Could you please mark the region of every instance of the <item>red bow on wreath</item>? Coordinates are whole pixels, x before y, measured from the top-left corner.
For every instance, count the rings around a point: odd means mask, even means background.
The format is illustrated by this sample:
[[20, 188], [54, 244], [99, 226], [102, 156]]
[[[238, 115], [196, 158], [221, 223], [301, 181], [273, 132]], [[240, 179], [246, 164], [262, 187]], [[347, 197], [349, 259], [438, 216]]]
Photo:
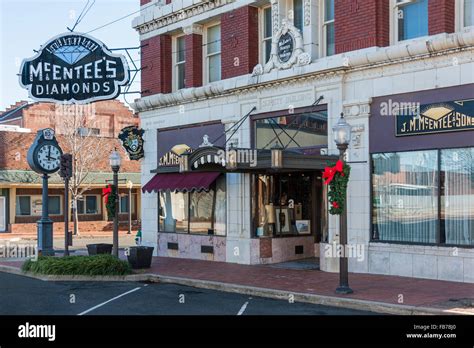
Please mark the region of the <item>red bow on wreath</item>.
[[102, 189], [102, 196], [105, 197], [105, 203], [109, 202], [108, 201], [108, 198], [111, 193], [112, 193], [112, 189], [111, 185], [107, 185], [107, 187]]
[[334, 167], [326, 167], [324, 172], [323, 175], [323, 179], [326, 179], [325, 184], [328, 184], [333, 180], [336, 173], [341, 173], [341, 176], [345, 176], [344, 175], [343, 171], [344, 163], [340, 160], [339, 159]]

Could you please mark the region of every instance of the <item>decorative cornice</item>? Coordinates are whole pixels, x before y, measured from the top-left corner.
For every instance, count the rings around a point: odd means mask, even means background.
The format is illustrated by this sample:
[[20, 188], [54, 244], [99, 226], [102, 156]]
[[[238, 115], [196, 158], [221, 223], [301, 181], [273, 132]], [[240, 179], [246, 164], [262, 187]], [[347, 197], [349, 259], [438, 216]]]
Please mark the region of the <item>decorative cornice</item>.
[[171, 12], [172, 4], [166, 5], [152, 9], [153, 12], [151, 17], [147, 12], [138, 17], [133, 22], [133, 26], [141, 35], [166, 26], [195, 16], [237, 1], [235, 0], [206, 0], [176, 11]]
[[[315, 61], [311, 64], [299, 68], [298, 72], [292, 69], [285, 70], [254, 77], [250, 74], [216, 82], [200, 87], [184, 89], [168, 94], [156, 94], [138, 99], [132, 106], [136, 112], [140, 112], [201, 100], [238, 94], [252, 93], [265, 89], [286, 86], [291, 83], [317, 79], [320, 83], [323, 79], [331, 80], [349, 72], [370, 71], [374, 68], [411, 61], [412, 63], [452, 52], [474, 49], [474, 29], [468, 28], [462, 31], [450, 34], [441, 34], [423, 39], [400, 43], [394, 46], [382, 47], [350, 52], [346, 54], [323, 58]], [[357, 115], [355, 108], [351, 108], [350, 113], [354, 112], [353, 116], [368, 116], [367, 112], [363, 110]]]

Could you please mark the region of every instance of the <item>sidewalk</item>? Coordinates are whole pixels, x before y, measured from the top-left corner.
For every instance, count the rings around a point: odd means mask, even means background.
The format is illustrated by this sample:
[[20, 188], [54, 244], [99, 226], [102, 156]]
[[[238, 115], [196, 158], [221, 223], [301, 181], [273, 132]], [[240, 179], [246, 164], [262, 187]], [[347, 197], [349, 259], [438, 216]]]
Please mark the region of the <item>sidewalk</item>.
[[[251, 295], [287, 299], [293, 294], [295, 301], [316, 303], [395, 314], [474, 314], [472, 303], [474, 299], [474, 284], [391, 276], [350, 273], [349, 281], [354, 293], [349, 295], [337, 295], [334, 291], [338, 284], [339, 278], [338, 274], [312, 270], [299, 270], [276, 268], [263, 265], [251, 266], [218, 262], [161, 257], [154, 257], [151, 269], [143, 271], [143, 279], [154, 281], [173, 283], [232, 292], [238, 292]], [[16, 268], [21, 267], [21, 262], [15, 261], [10, 262], [0, 261], [0, 265], [12, 266]]]

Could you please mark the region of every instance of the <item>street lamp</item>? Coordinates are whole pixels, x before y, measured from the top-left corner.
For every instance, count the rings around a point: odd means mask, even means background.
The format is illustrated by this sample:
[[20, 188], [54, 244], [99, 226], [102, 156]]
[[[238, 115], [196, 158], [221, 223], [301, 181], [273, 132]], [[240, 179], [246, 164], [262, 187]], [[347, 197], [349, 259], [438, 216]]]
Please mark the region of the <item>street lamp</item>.
[[271, 149], [271, 168], [276, 169], [281, 169], [283, 166], [283, 147], [277, 142]]
[[126, 184], [127, 187], [129, 191], [128, 194], [128, 230], [127, 234], [131, 234], [132, 226], [132, 194], [133, 182], [130, 180], [128, 180]]
[[[347, 203], [345, 200], [344, 202], [343, 210], [339, 218], [340, 220], [340, 243], [343, 253], [340, 259], [340, 282], [339, 286], [336, 290], [336, 293], [341, 294], [349, 294], [354, 291], [349, 287], [348, 262], [346, 253], [347, 237]], [[351, 140], [351, 127], [344, 118], [344, 114], [341, 112], [341, 116], [337, 123], [333, 128], [334, 139], [339, 152], [339, 160], [344, 161], [345, 153]]]
[[118, 192], [118, 173], [120, 168], [121, 162], [121, 158], [116, 148], [112, 152], [109, 157], [109, 162], [113, 172], [113, 185], [115, 189], [115, 195], [116, 193], [115, 202], [115, 211], [113, 223], [113, 248], [112, 252], [114, 256], [118, 257], [118, 213], [119, 209]]

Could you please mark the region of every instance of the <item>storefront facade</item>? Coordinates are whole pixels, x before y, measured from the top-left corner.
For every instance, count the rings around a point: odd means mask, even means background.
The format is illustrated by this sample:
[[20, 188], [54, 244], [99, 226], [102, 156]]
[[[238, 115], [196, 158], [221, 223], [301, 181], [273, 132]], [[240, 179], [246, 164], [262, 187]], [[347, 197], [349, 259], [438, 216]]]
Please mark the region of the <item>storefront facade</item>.
[[[350, 272], [385, 274], [469, 282], [474, 282], [474, 261], [472, 213], [465, 204], [472, 204], [472, 191], [456, 191], [457, 201], [450, 211], [441, 209], [442, 202], [430, 210], [421, 209], [421, 222], [410, 216], [411, 206], [443, 201], [442, 191], [426, 181], [429, 175], [424, 173], [419, 179], [398, 180], [400, 171], [412, 171], [406, 163], [414, 160], [402, 154], [397, 168], [383, 155], [419, 150], [432, 159], [433, 177], [440, 181], [439, 167], [447, 166], [447, 161], [472, 155], [474, 131], [466, 128], [472, 115], [465, 109], [464, 130], [457, 132], [395, 136], [396, 116], [382, 114], [382, 104], [397, 101], [418, 102], [422, 105], [470, 100], [474, 98], [473, 29], [468, 27], [450, 34], [443, 33], [406, 41], [345, 49], [336, 42], [336, 55], [322, 54], [312, 43], [317, 42], [320, 7], [305, 4], [302, 25], [300, 50], [295, 59], [283, 64], [283, 55], [263, 66], [231, 76], [222, 48], [222, 79], [181, 89], [157, 89], [154, 94], [148, 90], [134, 105], [145, 131], [145, 158], [142, 164], [142, 184], [144, 188], [162, 174], [179, 174], [179, 158], [174, 158], [174, 171], [161, 168], [163, 163], [173, 163], [169, 153], [175, 145], [186, 145], [197, 155], [200, 145], [227, 148], [248, 149], [246, 161], [255, 150], [259, 160], [277, 143], [284, 147], [283, 164], [298, 158], [303, 165], [277, 169], [257, 163], [257, 168], [209, 170], [218, 175], [191, 187], [171, 181], [176, 186], [158, 186], [142, 195], [143, 241], [156, 247], [157, 255], [251, 264], [273, 263], [319, 256], [321, 271], [337, 272], [339, 259], [331, 251], [339, 239], [338, 217], [327, 214], [327, 190], [321, 175], [326, 163], [336, 160], [338, 152], [333, 140], [332, 129], [342, 111], [352, 127], [352, 139], [346, 158], [351, 167], [347, 206], [349, 244], [356, 246], [357, 256], [348, 258]], [[183, 29], [188, 43], [207, 30], [206, 22], [228, 21], [227, 12], [240, 14], [239, 6], [231, 2], [214, 7], [207, 21], [199, 17], [201, 30], [190, 13], [181, 24], [178, 19], [168, 27], [147, 26], [140, 17], [134, 24], [148, 45], [156, 35], [166, 44], [165, 35], [178, 35]], [[281, 31], [284, 1], [271, 1], [274, 43], [283, 35]], [[463, 187], [472, 182], [472, 167], [464, 174], [445, 174], [444, 180], [451, 177]], [[401, 201], [402, 210], [389, 212], [382, 205], [388, 199], [391, 203]], [[419, 202], [412, 201], [413, 194], [421, 196]], [[162, 137], [168, 132], [175, 143]], [[200, 173], [199, 164], [190, 173]], [[403, 215], [403, 221], [396, 220], [397, 213]], [[453, 191], [456, 185], [443, 183]], [[454, 148], [463, 149], [456, 156]], [[167, 76], [153, 75], [159, 80]], [[146, 14], [147, 3], [141, 7]], [[229, 41], [223, 35], [222, 44]], [[173, 211], [172, 219], [166, 211]]]

